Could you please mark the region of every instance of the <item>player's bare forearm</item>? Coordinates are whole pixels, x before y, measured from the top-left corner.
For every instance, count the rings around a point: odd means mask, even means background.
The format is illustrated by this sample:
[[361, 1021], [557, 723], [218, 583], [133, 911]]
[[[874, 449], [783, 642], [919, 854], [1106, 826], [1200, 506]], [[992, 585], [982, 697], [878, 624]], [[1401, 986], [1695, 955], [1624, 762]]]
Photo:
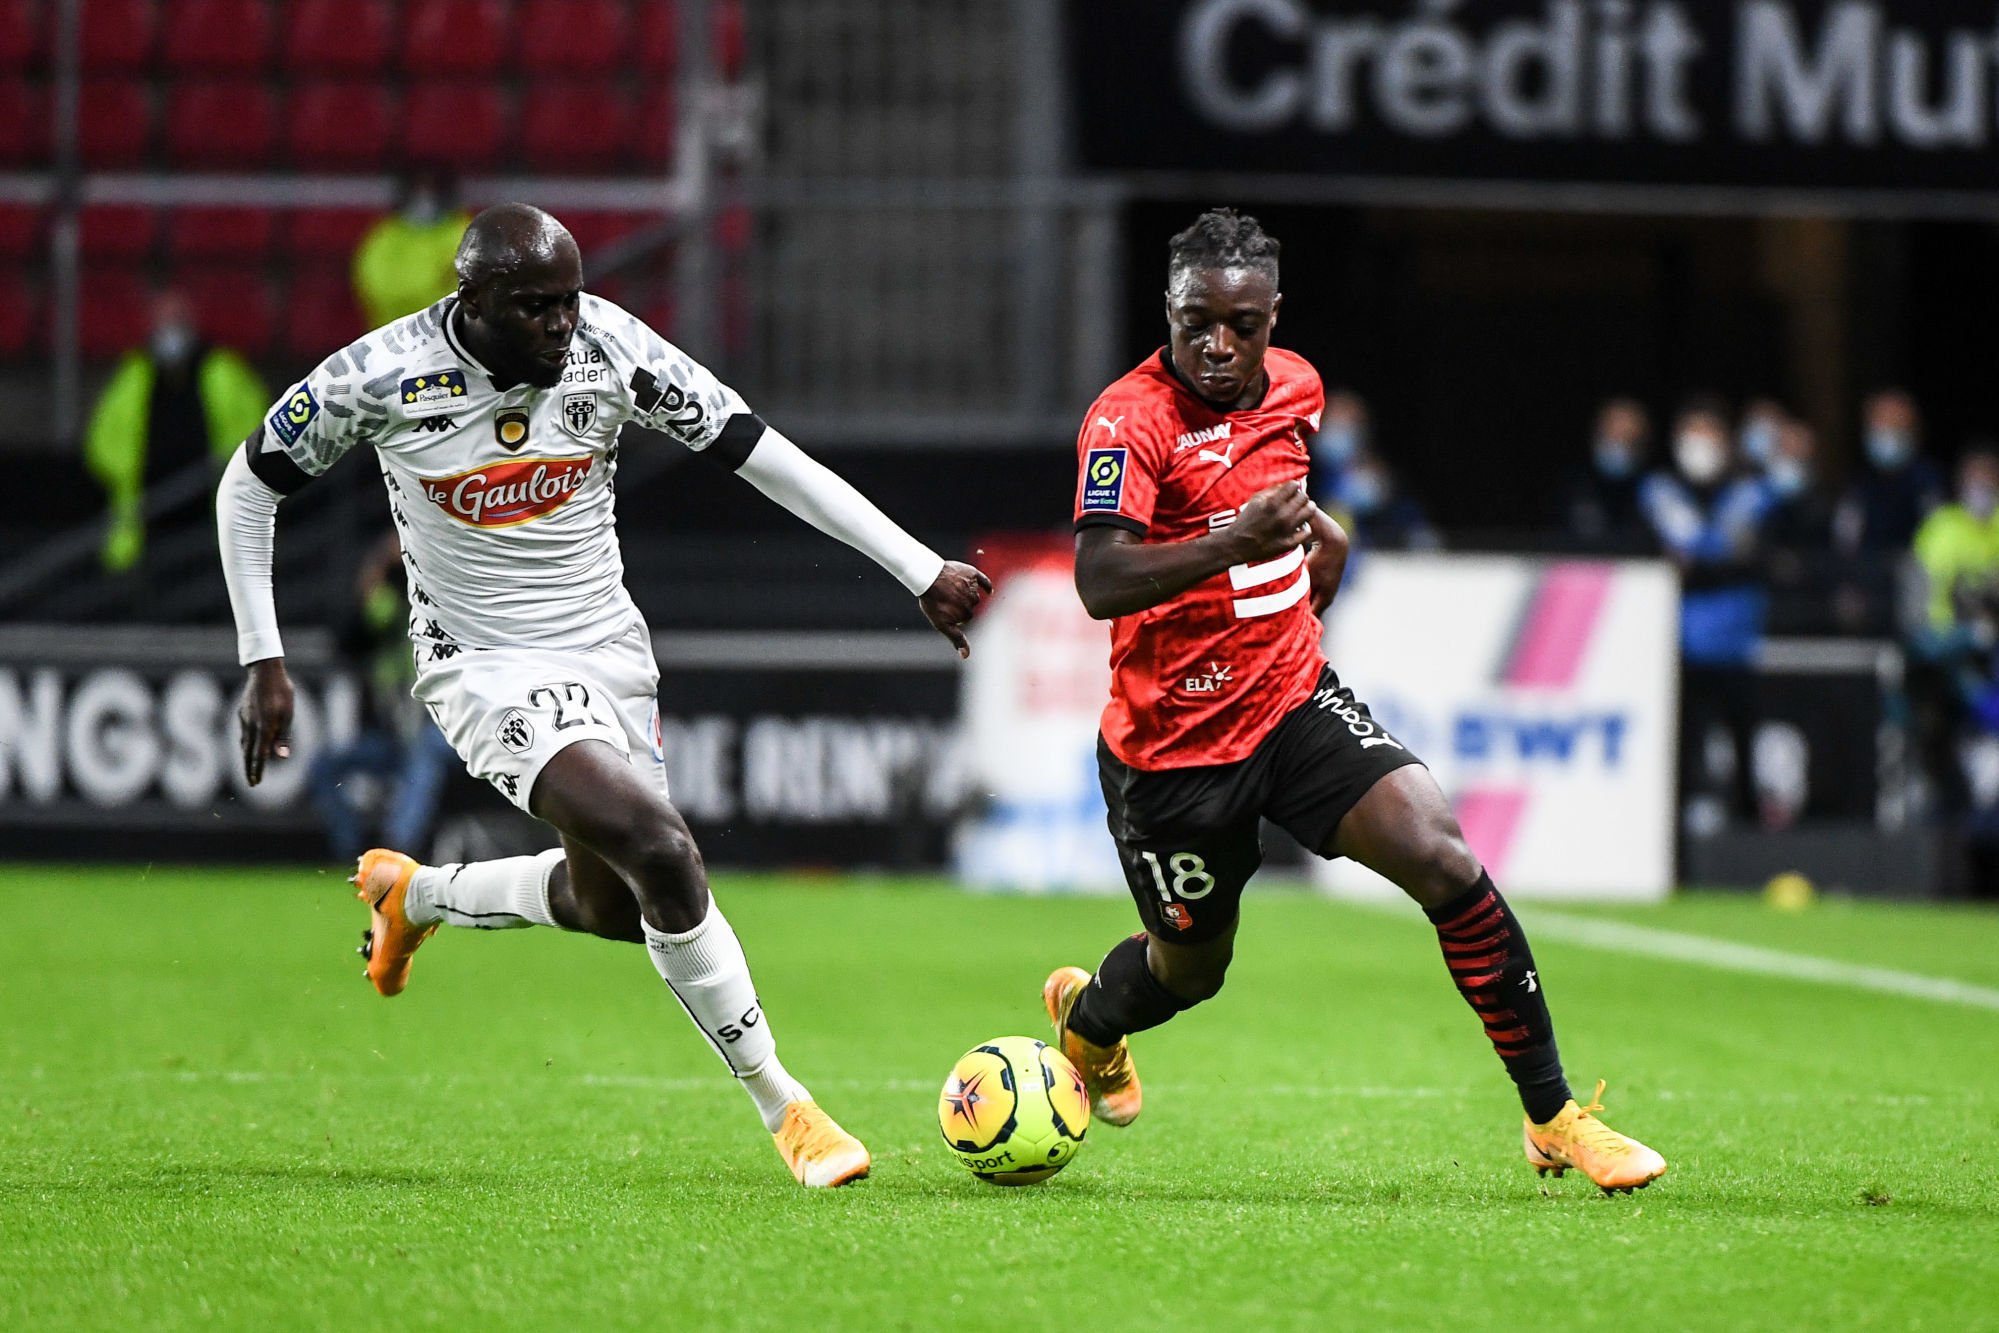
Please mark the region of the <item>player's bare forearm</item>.
[[1295, 484], [1283, 483], [1262, 490], [1242, 507], [1233, 523], [1199, 537], [1179, 542], [1150, 542], [1122, 528], [1106, 525], [1085, 527], [1076, 536], [1075, 584], [1087, 612], [1095, 619], [1109, 619], [1150, 609], [1235, 565], [1272, 560], [1312, 538], [1311, 515], [1320, 511]]
[[1322, 510], [1316, 510], [1310, 520], [1314, 544], [1307, 555], [1307, 568], [1311, 586], [1312, 608], [1315, 615], [1323, 614], [1333, 601], [1341, 585], [1350, 550], [1349, 538], [1338, 523]]
[[294, 706], [294, 690], [282, 658], [270, 658], [251, 663], [246, 669], [246, 682], [238, 713], [245, 779], [252, 787], [260, 783], [268, 759], [290, 757], [289, 732]]

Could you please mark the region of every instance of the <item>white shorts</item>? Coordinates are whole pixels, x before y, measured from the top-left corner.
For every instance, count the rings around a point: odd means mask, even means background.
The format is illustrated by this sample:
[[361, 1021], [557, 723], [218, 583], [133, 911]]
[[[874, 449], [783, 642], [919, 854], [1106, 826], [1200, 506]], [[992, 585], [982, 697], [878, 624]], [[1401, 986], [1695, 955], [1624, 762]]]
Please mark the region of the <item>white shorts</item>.
[[666, 775], [656, 694], [658, 677], [647, 628], [641, 621], [622, 637], [585, 652], [564, 652], [526, 648], [467, 650], [421, 669], [413, 690], [473, 775], [490, 782], [515, 806], [528, 812], [533, 786], [543, 766], [565, 747], [579, 740], [600, 740], [617, 748], [666, 791]]

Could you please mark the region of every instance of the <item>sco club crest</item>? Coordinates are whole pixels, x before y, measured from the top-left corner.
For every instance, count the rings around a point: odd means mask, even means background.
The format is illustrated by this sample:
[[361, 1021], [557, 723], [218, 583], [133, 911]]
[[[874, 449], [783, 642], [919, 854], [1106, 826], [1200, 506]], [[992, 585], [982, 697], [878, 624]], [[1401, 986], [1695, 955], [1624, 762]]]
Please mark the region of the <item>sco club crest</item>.
[[571, 434], [579, 438], [587, 438], [597, 418], [597, 395], [587, 392], [565, 394], [562, 409], [562, 418], [565, 429]]

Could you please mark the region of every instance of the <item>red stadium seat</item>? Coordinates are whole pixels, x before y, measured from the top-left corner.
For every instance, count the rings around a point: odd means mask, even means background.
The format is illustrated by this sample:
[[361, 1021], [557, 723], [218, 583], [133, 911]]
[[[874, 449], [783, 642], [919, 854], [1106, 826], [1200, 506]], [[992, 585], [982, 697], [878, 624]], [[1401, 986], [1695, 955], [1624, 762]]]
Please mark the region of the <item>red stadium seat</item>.
[[626, 159], [628, 169], [661, 172], [670, 168], [675, 158], [675, 139], [677, 131], [676, 89], [669, 82], [649, 86], [640, 100], [635, 118], [630, 151]]
[[640, 73], [650, 75], [664, 75], [672, 73], [677, 62], [679, 16], [675, 5], [669, 0], [654, 0], [637, 7], [635, 40], [631, 49]]
[[32, 268], [12, 268], [0, 271], [0, 357], [14, 359], [46, 346], [46, 295]]
[[52, 159], [53, 147], [48, 94], [44, 87], [17, 79], [0, 80], [0, 167], [47, 166]]
[[547, 71], [570, 77], [599, 73], [617, 67], [625, 56], [628, 37], [627, 11], [635, 6], [606, 0], [523, 0], [513, 25], [516, 36], [516, 59], [521, 69], [533, 72]]
[[714, 58], [718, 72], [726, 78], [733, 79], [741, 73], [747, 58], [747, 20], [740, 0], [715, 0], [711, 13]]
[[377, 84], [354, 82], [325, 83], [301, 83], [290, 97], [287, 115], [286, 146], [295, 166], [320, 169], [363, 168], [379, 170], [390, 151], [396, 128], [395, 110], [390, 95]]
[[354, 295], [346, 268], [317, 267], [300, 270], [295, 274], [282, 307], [279, 334], [285, 352], [303, 361], [317, 362], [368, 331]]
[[285, 248], [294, 261], [302, 265], [322, 265], [345, 266], [351, 259], [363, 236], [381, 215], [378, 211], [359, 209], [302, 209], [292, 215], [287, 229]]
[[142, 81], [113, 78], [85, 80], [81, 90], [78, 122], [79, 148], [84, 166], [97, 169], [132, 167], [143, 163], [152, 140], [153, 100], [148, 86]]
[[34, 205], [0, 204], [0, 259], [21, 260], [44, 255], [46, 241], [45, 228], [46, 216], [42, 209]]
[[626, 211], [606, 212], [559, 209], [557, 215], [576, 241], [585, 261], [586, 279], [593, 266], [593, 259], [598, 251], [621, 239], [652, 225], [659, 218], [656, 214]]
[[470, 172], [490, 167], [499, 160], [510, 130], [505, 100], [497, 89], [481, 84], [428, 84], [411, 87], [404, 105], [403, 153], [412, 161], [438, 161], [448, 163], [456, 170]]
[[277, 133], [275, 98], [263, 82], [241, 81], [190, 82], [173, 88], [167, 110], [167, 150], [173, 165], [244, 170], [264, 165], [273, 150]]
[[152, 53], [155, 33], [155, 8], [151, 0], [90, 0], [82, 6], [81, 43], [81, 61], [85, 73], [128, 71], [144, 66]]
[[618, 89], [600, 83], [544, 83], [531, 86], [523, 102], [518, 137], [523, 158], [530, 168], [542, 172], [575, 174], [627, 169], [632, 155], [633, 113], [632, 100]]
[[79, 314], [81, 348], [86, 356], [105, 358], [117, 356], [141, 344], [147, 336], [150, 319], [151, 288], [138, 269], [89, 266], [81, 276]]
[[506, 12], [501, 0], [409, 0], [404, 17], [403, 68], [414, 77], [430, 77], [441, 74], [494, 74], [501, 68], [507, 51]]
[[377, 72], [387, 63], [393, 43], [395, 26], [388, 8], [378, 0], [293, 0], [288, 6], [283, 63], [294, 72], [313, 74], [330, 73], [364, 75]]
[[270, 60], [273, 35], [268, 7], [260, 0], [175, 0], [164, 20], [163, 51], [166, 62], [180, 71], [230, 72], [252, 73], [267, 69]]
[[265, 278], [259, 268], [232, 266], [185, 270], [175, 275], [174, 285], [186, 293], [194, 309], [198, 328], [206, 339], [254, 357], [264, 352], [272, 344], [274, 328], [273, 307]]
[[81, 255], [89, 262], [108, 260], [139, 261], [150, 255], [158, 228], [159, 215], [149, 207], [130, 205], [91, 205], [81, 209], [79, 225]]
[[270, 208], [242, 207], [189, 207], [175, 211], [168, 221], [168, 250], [176, 260], [190, 258], [240, 260], [245, 263], [261, 263], [270, 250], [277, 216]]
[[45, 0], [8, 0], [0, 5], [0, 70], [17, 71], [42, 63], [47, 53], [46, 41], [48, 34], [48, 7]]

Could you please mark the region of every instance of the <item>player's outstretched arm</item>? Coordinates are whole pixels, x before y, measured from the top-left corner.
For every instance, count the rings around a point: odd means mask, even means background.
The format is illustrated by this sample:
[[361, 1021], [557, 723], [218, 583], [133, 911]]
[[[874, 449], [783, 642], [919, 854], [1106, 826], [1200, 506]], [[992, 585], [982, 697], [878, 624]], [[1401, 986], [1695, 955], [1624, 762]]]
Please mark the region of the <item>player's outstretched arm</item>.
[[1276, 559], [1314, 537], [1312, 514], [1321, 512], [1295, 483], [1285, 482], [1263, 489], [1242, 507], [1232, 524], [1188, 541], [1152, 543], [1123, 528], [1107, 525], [1083, 527], [1076, 539], [1075, 584], [1087, 612], [1098, 620], [1133, 614], [1161, 604], [1195, 584], [1237, 565]]
[[294, 703], [293, 688], [284, 664], [272, 590], [276, 508], [282, 494], [257, 476], [250, 467], [245, 447], [239, 447], [223, 472], [216, 498], [218, 535], [225, 578], [238, 635], [239, 659], [247, 668], [247, 677], [238, 715], [245, 777], [251, 786], [259, 784], [268, 759], [289, 757], [289, 733]]
[[952, 643], [962, 658], [970, 654], [964, 631], [978, 603], [993, 587], [988, 577], [971, 565], [945, 561], [887, 517], [849, 483], [813, 459], [783, 435], [765, 425], [738, 469], [740, 475], [789, 512], [873, 559], [916, 595], [925, 618]]

